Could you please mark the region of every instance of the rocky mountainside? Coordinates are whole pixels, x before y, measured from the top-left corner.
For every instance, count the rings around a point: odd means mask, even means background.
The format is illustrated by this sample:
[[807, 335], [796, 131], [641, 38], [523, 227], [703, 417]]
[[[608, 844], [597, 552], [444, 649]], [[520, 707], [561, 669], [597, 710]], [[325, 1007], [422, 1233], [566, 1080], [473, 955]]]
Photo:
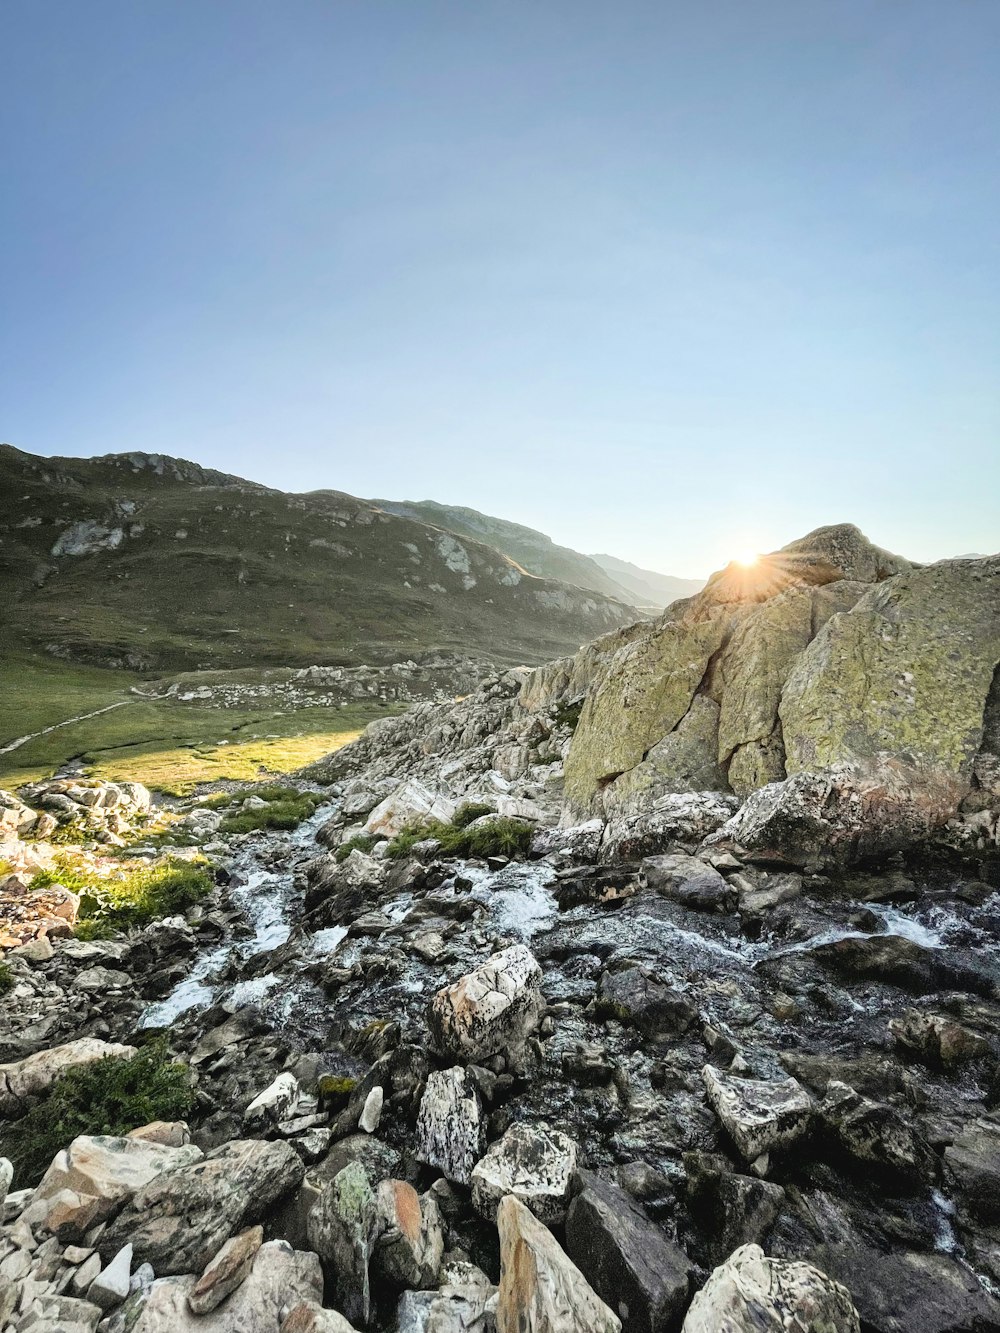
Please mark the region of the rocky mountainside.
[[480, 541], [506, 554], [532, 574], [555, 579], [596, 591], [634, 605], [662, 608], [679, 598], [691, 595], [703, 585], [701, 581], [679, 579], [653, 573], [608, 556], [589, 556], [556, 544], [546, 535], [528, 527], [481, 513], [473, 509], [446, 505], [431, 501], [401, 501], [375, 500], [374, 504], [390, 512], [427, 522], [461, 536]]
[[665, 608], [680, 599], [692, 596], [704, 587], [704, 580], [679, 578], [644, 569], [631, 563], [606, 554], [592, 554], [590, 559], [604, 569], [627, 594], [629, 599], [638, 605]]
[[[293, 832], [268, 825], [268, 811], [289, 793], [240, 790], [181, 803], [154, 840], [142, 841], [149, 805], [141, 788], [62, 780], [0, 797], [8, 978], [0, 1052], [0, 1195], [0, 1325], [22, 1333], [327, 1333], [996, 1333], [1000, 1320], [1000, 558], [917, 567], [843, 526], [816, 531], [748, 570], [727, 569], [664, 616], [603, 635], [570, 658], [497, 672], [464, 700], [418, 703], [297, 779], [307, 817]], [[163, 921], [136, 922], [113, 892], [131, 857], [152, 869], [165, 844], [214, 866], [215, 887]], [[87, 892], [56, 882], [71, 829], [89, 831]]]
[[292, 496], [180, 460], [138, 453], [91, 459], [40, 458], [0, 445], [0, 611], [7, 634], [34, 648], [93, 663], [170, 670], [278, 664], [284, 666], [380, 664], [432, 649], [469, 652], [493, 659], [540, 661], [635, 617], [635, 612], [613, 596], [530, 575], [491, 546], [380, 510], [368, 502], [334, 491]]

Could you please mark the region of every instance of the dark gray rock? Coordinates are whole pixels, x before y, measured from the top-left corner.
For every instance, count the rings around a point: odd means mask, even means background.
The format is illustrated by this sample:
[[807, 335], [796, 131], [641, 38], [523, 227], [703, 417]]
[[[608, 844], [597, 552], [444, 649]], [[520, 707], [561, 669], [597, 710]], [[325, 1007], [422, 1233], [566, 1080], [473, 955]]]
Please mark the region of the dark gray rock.
[[665, 1333], [679, 1327], [689, 1296], [693, 1268], [684, 1252], [663, 1233], [622, 1190], [589, 1171], [577, 1173], [581, 1189], [571, 1203], [566, 1222], [566, 1251], [596, 1292], [622, 1321], [623, 1333]]

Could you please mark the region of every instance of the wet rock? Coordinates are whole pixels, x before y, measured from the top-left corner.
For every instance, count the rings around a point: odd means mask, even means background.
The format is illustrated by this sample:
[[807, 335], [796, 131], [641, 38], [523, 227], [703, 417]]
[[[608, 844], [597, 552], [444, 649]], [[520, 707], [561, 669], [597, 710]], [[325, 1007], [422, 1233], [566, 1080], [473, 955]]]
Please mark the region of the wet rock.
[[158, 1177], [139, 1190], [99, 1239], [102, 1255], [113, 1253], [120, 1245], [132, 1240], [139, 1261], [150, 1263], [159, 1275], [200, 1272], [233, 1232], [265, 1219], [274, 1205], [297, 1188], [304, 1176], [304, 1164], [288, 1143], [282, 1141], [234, 1140], [210, 1152], [204, 1160]]
[[308, 1217], [308, 1232], [310, 1243], [321, 1259], [334, 1302], [347, 1319], [355, 1324], [366, 1325], [370, 1317], [371, 1301], [368, 1266], [380, 1226], [380, 1216], [368, 1176], [361, 1164], [355, 1163], [346, 1167], [324, 1186]]
[[736, 798], [719, 792], [706, 791], [667, 794], [654, 800], [651, 806], [638, 813], [612, 814], [608, 820], [600, 853], [601, 861], [635, 861], [666, 851], [675, 841], [694, 846], [718, 831], [731, 819], [739, 804]]
[[[64, 1242], [79, 1243], [89, 1228], [109, 1218], [131, 1197], [162, 1175], [198, 1163], [204, 1154], [193, 1145], [174, 1148], [135, 1139], [106, 1136], [80, 1136], [54, 1158], [23, 1213], [24, 1220], [39, 1231], [56, 1235]], [[121, 1247], [129, 1242], [127, 1234], [121, 1241]], [[120, 1246], [108, 1253], [109, 1259]]]
[[934, 959], [932, 951], [913, 940], [897, 935], [883, 935], [862, 938], [850, 937], [819, 945], [810, 950], [811, 956], [821, 963], [850, 978], [868, 979], [891, 982], [918, 992], [928, 991], [935, 986]]
[[497, 1216], [501, 1253], [501, 1275], [496, 1315], [497, 1333], [621, 1333], [621, 1321], [596, 1294], [580, 1271], [555, 1240], [550, 1231], [522, 1204], [511, 1195], [500, 1203]]
[[973, 1274], [956, 1260], [944, 1254], [911, 1251], [873, 1252], [870, 1247], [845, 1244], [832, 1244], [816, 1247], [811, 1257], [825, 1272], [848, 1288], [866, 1329], [874, 1333], [991, 1333], [1000, 1327], [1000, 1303], [984, 1290]]
[[437, 993], [428, 1009], [427, 1018], [435, 1044], [440, 1051], [457, 1059], [480, 1060], [502, 1052], [511, 1060], [516, 1060], [528, 1035], [537, 1025], [543, 1004], [539, 986], [542, 972], [532, 953], [523, 945], [515, 945], [496, 954], [474, 971]]
[[860, 1333], [860, 1321], [848, 1290], [809, 1263], [767, 1258], [758, 1245], [744, 1245], [716, 1270], [695, 1297], [683, 1325], [683, 1333], [785, 1333], [792, 1328], [807, 1333]]
[[902, 1116], [890, 1106], [867, 1099], [843, 1082], [830, 1081], [818, 1113], [825, 1129], [835, 1140], [841, 1150], [865, 1169], [880, 1169], [911, 1179], [933, 1178], [936, 1163], [932, 1151]]
[[443, 1071], [434, 1071], [429, 1075], [417, 1119], [415, 1155], [417, 1159], [439, 1169], [448, 1179], [461, 1184], [469, 1184], [473, 1168], [482, 1155], [484, 1132], [483, 1116], [479, 1096], [462, 1067], [456, 1067]]
[[386, 1180], [380, 1183], [377, 1193], [377, 1206], [383, 1230], [378, 1240], [373, 1261], [373, 1269], [380, 1279], [397, 1288], [423, 1289], [436, 1285], [440, 1273], [445, 1245], [444, 1224], [436, 1198], [430, 1192], [421, 1197], [406, 1181]]
[[259, 1225], [243, 1231], [226, 1241], [208, 1264], [188, 1293], [188, 1305], [195, 1315], [205, 1315], [219, 1305], [244, 1281], [251, 1271], [255, 1257], [263, 1242], [263, 1228]]
[[471, 1173], [472, 1199], [476, 1210], [491, 1223], [495, 1220], [497, 1208], [504, 1197], [513, 1195], [540, 1219], [549, 1224], [561, 1223], [565, 1217], [572, 1177], [577, 1165], [577, 1147], [567, 1136], [540, 1122], [518, 1122], [511, 1126], [497, 1143], [493, 1144]]
[[728, 1161], [722, 1156], [695, 1151], [684, 1155], [687, 1200], [693, 1218], [708, 1238], [708, 1254], [711, 1263], [720, 1263], [737, 1248], [750, 1243], [762, 1244], [780, 1212], [785, 1199], [785, 1190], [772, 1182], [734, 1173]]
[[136, 1054], [136, 1047], [111, 1043], [91, 1037], [84, 1037], [47, 1050], [37, 1052], [20, 1061], [0, 1066], [0, 1117], [23, 1115], [30, 1100], [47, 1090], [56, 1079], [68, 1070], [108, 1057], [128, 1058]]
[[597, 859], [604, 830], [604, 819], [593, 819], [583, 823], [562, 828], [544, 829], [535, 834], [531, 848], [532, 856], [564, 859], [576, 865], [593, 863]]
[[205, 1315], [193, 1315], [187, 1300], [196, 1280], [191, 1274], [155, 1281], [132, 1333], [279, 1333], [284, 1312], [302, 1301], [320, 1301], [322, 1294], [322, 1274], [316, 1254], [295, 1251], [283, 1241], [271, 1241], [262, 1245], [255, 1256], [250, 1273], [224, 1304]]
[[896, 1043], [902, 1051], [933, 1069], [942, 1068], [949, 1069], [985, 1056], [992, 1052], [989, 1041], [947, 1016], [908, 1008], [902, 1015], [889, 1020], [889, 1030]]
[[684, 1252], [664, 1235], [623, 1191], [590, 1172], [580, 1172], [578, 1181], [583, 1187], [572, 1200], [566, 1220], [566, 1250], [601, 1299], [620, 1316], [624, 1333], [655, 1333], [678, 1326], [688, 1301], [692, 1268]]
[[705, 861], [680, 853], [673, 853], [645, 858], [640, 865], [640, 883], [658, 894], [695, 910], [728, 912], [734, 910], [737, 900], [737, 892], [716, 869]]
[[794, 1078], [769, 1082], [740, 1077], [705, 1066], [702, 1071], [709, 1102], [729, 1136], [746, 1160], [752, 1163], [765, 1154], [786, 1148], [802, 1136], [809, 1127], [813, 1109], [812, 1098]]
[[601, 974], [594, 1008], [599, 1015], [632, 1025], [647, 1036], [661, 1035], [678, 1036], [686, 1032], [698, 1016], [698, 1008], [684, 993], [665, 983], [646, 968], [635, 966]]
[[946, 1148], [944, 1155], [945, 1169], [960, 1198], [963, 1212], [979, 1222], [1000, 1223], [1000, 1125], [992, 1121], [980, 1120], [967, 1125], [951, 1145]]

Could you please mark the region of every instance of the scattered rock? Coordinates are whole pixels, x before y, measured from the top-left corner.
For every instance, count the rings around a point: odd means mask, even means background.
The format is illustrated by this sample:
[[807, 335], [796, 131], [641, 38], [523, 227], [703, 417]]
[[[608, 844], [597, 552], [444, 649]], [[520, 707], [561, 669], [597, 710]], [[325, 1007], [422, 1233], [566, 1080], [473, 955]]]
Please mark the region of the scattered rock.
[[428, 1008], [428, 1021], [435, 1044], [442, 1053], [457, 1059], [478, 1060], [503, 1052], [514, 1059], [523, 1047], [525, 1039], [537, 1024], [543, 1003], [540, 990], [541, 970], [531, 951], [522, 945], [516, 945], [496, 954], [473, 972], [438, 992]]
[[570, 1192], [571, 1180], [577, 1164], [577, 1147], [567, 1136], [541, 1123], [519, 1122], [511, 1126], [497, 1143], [493, 1144], [471, 1172], [472, 1200], [478, 1212], [491, 1223], [495, 1220], [498, 1205], [505, 1196], [512, 1195], [529, 1208], [541, 1220], [549, 1224], [561, 1223], [565, 1217]]

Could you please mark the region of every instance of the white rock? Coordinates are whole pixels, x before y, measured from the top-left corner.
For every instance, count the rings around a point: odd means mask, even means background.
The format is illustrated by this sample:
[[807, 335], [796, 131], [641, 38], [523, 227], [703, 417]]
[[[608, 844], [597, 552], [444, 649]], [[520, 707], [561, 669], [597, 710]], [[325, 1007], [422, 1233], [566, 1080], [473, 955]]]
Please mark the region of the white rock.
[[123, 1302], [129, 1293], [133, 1248], [132, 1244], [126, 1244], [97, 1276], [93, 1281], [88, 1291], [88, 1299], [106, 1311]]
[[367, 1097], [359, 1121], [359, 1128], [365, 1132], [371, 1134], [379, 1127], [384, 1101], [384, 1090], [379, 1084], [372, 1088]]
[[271, 1084], [255, 1097], [246, 1108], [243, 1115], [244, 1123], [248, 1125], [270, 1121], [274, 1122], [287, 1117], [292, 1113], [299, 1098], [299, 1085], [297, 1079], [288, 1071], [278, 1074]]
[[809, 1263], [767, 1258], [759, 1245], [751, 1244], [738, 1248], [711, 1276], [694, 1298], [683, 1325], [682, 1333], [795, 1333], [815, 1330], [824, 1333], [860, 1333], [860, 1319], [847, 1290]]
[[551, 1224], [564, 1221], [569, 1199], [571, 1179], [577, 1164], [578, 1148], [567, 1136], [540, 1123], [514, 1123], [477, 1164], [471, 1173], [472, 1201], [478, 1212], [491, 1223], [495, 1220], [498, 1205], [505, 1196], [512, 1195], [529, 1208], [541, 1221]]
[[396, 835], [408, 824], [433, 819], [450, 822], [456, 813], [457, 804], [448, 797], [434, 790], [419, 780], [414, 779], [404, 783], [372, 810], [364, 826], [364, 832], [381, 834], [390, 838]]
[[477, 1060], [502, 1052], [513, 1060], [517, 1059], [527, 1036], [537, 1025], [544, 1003], [539, 987], [542, 975], [538, 962], [525, 945], [515, 945], [496, 954], [478, 968], [436, 994], [428, 1008], [428, 1021], [437, 1049], [458, 1059]]
[[129, 1058], [137, 1053], [135, 1047], [110, 1043], [94, 1038], [81, 1038], [48, 1050], [37, 1052], [20, 1061], [0, 1066], [0, 1116], [16, 1116], [22, 1113], [28, 1100], [44, 1091], [62, 1074], [68, 1070], [108, 1057]]
[[733, 1076], [706, 1065], [702, 1072], [709, 1101], [727, 1132], [747, 1161], [751, 1162], [777, 1148], [783, 1148], [798, 1139], [808, 1128], [813, 1109], [812, 1098], [794, 1078], [774, 1081], [762, 1081]]

